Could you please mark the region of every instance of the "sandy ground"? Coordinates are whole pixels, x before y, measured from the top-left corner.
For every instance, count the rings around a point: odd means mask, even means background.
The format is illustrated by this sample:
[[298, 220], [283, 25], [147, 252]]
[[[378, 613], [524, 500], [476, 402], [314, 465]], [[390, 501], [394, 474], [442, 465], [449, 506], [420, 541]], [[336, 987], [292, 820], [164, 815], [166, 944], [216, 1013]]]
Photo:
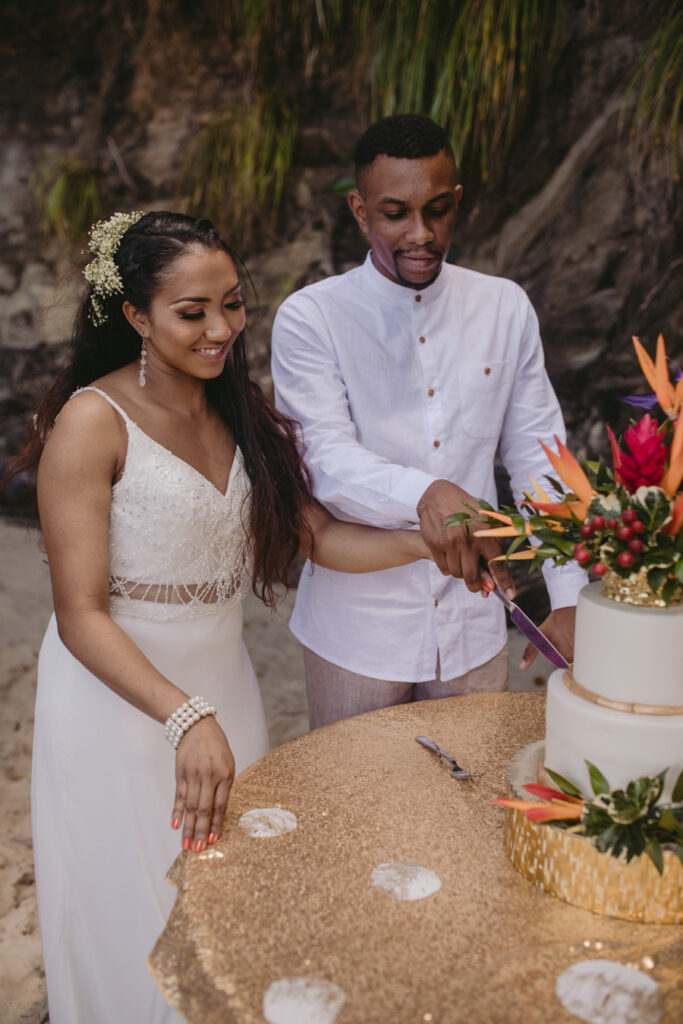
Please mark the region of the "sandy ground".
[[[36, 905], [29, 809], [32, 730], [38, 648], [52, 609], [48, 570], [37, 531], [7, 520], [0, 520], [0, 776], [0, 819], [5, 823], [0, 835], [0, 1023], [5, 1024], [38, 1024], [48, 1019]], [[245, 637], [262, 690], [273, 747], [301, 734], [308, 728], [301, 649], [286, 627], [294, 596], [292, 592], [281, 604], [277, 613], [272, 613], [250, 594], [244, 603]], [[551, 668], [545, 661], [524, 674], [516, 670], [525, 642], [514, 629], [510, 634], [511, 662], [511, 689], [535, 689], [543, 686]]]

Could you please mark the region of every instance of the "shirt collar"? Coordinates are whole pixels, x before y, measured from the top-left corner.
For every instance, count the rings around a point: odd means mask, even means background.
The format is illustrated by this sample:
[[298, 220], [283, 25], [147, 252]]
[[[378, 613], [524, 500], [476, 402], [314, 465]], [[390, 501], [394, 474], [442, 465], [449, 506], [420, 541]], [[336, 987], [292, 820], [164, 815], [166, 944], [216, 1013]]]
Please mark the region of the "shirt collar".
[[361, 268], [362, 280], [373, 294], [396, 307], [405, 308], [412, 308], [416, 303], [416, 297], [420, 295], [420, 302], [428, 305], [439, 299], [447, 284], [447, 273], [443, 263], [437, 279], [428, 286], [419, 290], [411, 288], [390, 280], [378, 271], [373, 263], [371, 251], [369, 251], [365, 261]]

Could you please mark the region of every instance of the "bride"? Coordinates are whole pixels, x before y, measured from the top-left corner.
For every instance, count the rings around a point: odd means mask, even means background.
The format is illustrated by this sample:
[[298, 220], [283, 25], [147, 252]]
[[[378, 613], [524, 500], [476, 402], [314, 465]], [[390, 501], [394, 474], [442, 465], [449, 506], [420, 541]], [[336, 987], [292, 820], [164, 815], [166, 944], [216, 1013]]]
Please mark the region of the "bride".
[[247, 375], [244, 341], [245, 311], [236, 259], [208, 221], [166, 212], [115, 215], [91, 232], [93, 259], [84, 272], [91, 286], [75, 323], [71, 358], [40, 406], [32, 439], [13, 465], [15, 470], [38, 464], [38, 501], [56, 608], [40, 652], [33, 763], [32, 812], [40, 921], [52, 1024], [159, 1024], [182, 1019], [161, 998], [144, 962], [171, 910], [174, 892], [163, 876], [180, 848], [192, 856], [215, 842], [220, 832], [234, 774], [269, 750], [259, 690], [241, 636], [241, 600], [250, 585], [271, 605], [276, 585], [285, 583], [299, 550], [322, 566], [365, 573], [429, 556], [418, 532], [377, 530], [336, 521], [311, 498], [293, 424], [278, 414]]

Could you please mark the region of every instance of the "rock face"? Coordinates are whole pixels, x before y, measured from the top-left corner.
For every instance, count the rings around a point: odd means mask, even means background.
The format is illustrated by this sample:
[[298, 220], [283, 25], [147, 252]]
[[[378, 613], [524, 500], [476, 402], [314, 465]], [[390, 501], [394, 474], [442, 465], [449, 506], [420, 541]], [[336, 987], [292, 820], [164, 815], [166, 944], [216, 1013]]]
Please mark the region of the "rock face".
[[[465, 194], [452, 257], [464, 265], [513, 278], [528, 290], [539, 315], [549, 371], [564, 407], [572, 446], [593, 453], [606, 450], [604, 421], [622, 429], [628, 419], [617, 397], [642, 386], [629, 338], [635, 332], [650, 346], [662, 330], [672, 357], [682, 352], [683, 258], [680, 254], [680, 215], [670, 153], [659, 152], [649, 138], [629, 142], [625, 87], [635, 60], [652, 31], [654, 14], [642, 15], [637, 4], [583, 4], [569, 3], [564, 48], [527, 113], [502, 167], [484, 184], [463, 168]], [[181, 207], [183, 200], [172, 194], [188, 144], [205, 114], [221, 102], [238, 109], [245, 99], [244, 55], [217, 50], [217, 42], [163, 33], [163, 46], [148, 27], [124, 74], [121, 53], [101, 73], [83, 58], [65, 79], [46, 72], [41, 76], [10, 62], [3, 71], [13, 106], [0, 115], [0, 128], [7, 142], [0, 150], [0, 414], [3, 422], [0, 461], [16, 448], [42, 393], [58, 366], [82, 289], [77, 262], [58, 241], [41, 238], [28, 183], [40, 158], [62, 151], [82, 152], [83, 138], [91, 140], [102, 187], [104, 216], [115, 209]], [[366, 121], [349, 101], [351, 71], [320, 82], [305, 105], [279, 233], [247, 261], [257, 292], [249, 307], [252, 368], [257, 379], [269, 390], [269, 331], [275, 309], [289, 291], [360, 261], [366, 248], [333, 184], [349, 170], [353, 143]], [[26, 513], [29, 481], [18, 480], [4, 497], [4, 513]]]

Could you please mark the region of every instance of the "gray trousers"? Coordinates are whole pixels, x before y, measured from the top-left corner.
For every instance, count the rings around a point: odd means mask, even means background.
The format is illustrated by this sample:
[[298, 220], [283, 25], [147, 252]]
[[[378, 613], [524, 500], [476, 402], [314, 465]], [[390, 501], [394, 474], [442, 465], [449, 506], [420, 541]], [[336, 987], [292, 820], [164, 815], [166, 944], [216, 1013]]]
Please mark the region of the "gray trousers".
[[332, 664], [304, 646], [304, 662], [309, 712], [309, 728], [313, 729], [346, 718], [380, 708], [422, 700], [480, 692], [501, 692], [507, 690], [509, 661], [507, 644], [497, 655], [487, 662], [454, 679], [445, 681], [440, 678], [440, 666], [437, 658], [435, 678], [430, 681], [418, 683], [387, 681], [360, 675]]

